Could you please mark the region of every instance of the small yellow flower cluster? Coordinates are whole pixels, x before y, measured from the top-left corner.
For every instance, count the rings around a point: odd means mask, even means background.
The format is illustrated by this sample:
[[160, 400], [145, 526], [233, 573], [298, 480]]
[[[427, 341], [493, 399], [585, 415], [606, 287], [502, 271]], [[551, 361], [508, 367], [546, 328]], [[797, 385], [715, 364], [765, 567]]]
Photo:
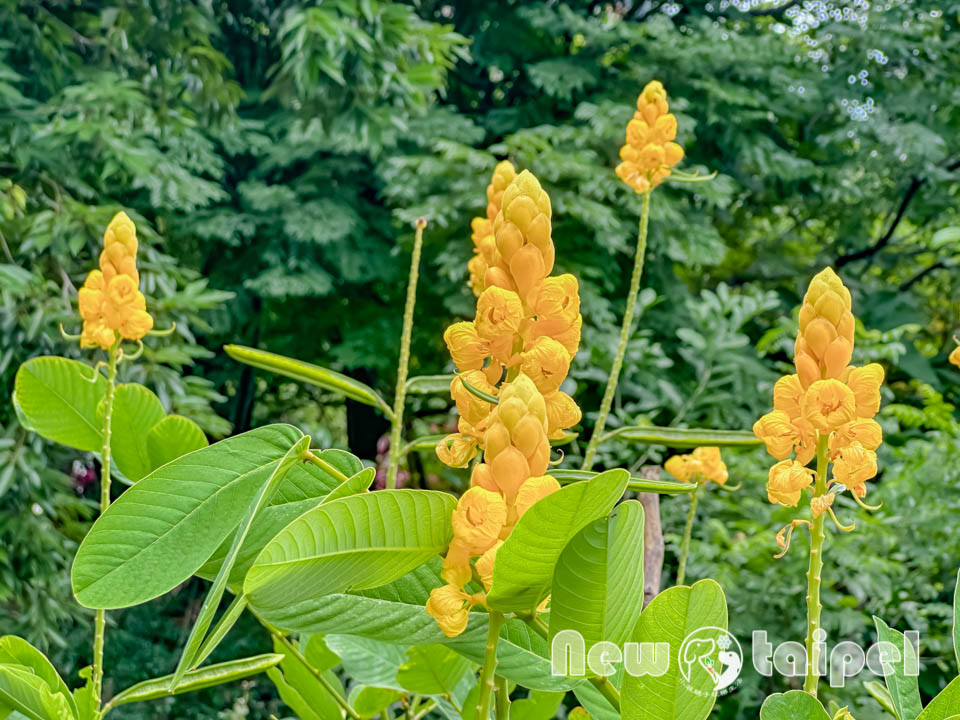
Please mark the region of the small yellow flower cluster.
[[79, 293], [79, 311], [83, 321], [81, 342], [84, 347], [100, 347], [108, 351], [116, 343], [118, 332], [121, 339], [140, 340], [153, 326], [153, 317], [147, 312], [144, 295], [139, 291], [139, 276], [136, 264], [138, 245], [135, 225], [124, 212], [119, 212], [109, 224], [104, 235], [104, 247], [99, 260], [100, 269], [91, 271]]
[[[873, 419], [880, 407], [880, 389], [884, 376], [883, 368], [876, 363], [854, 368], [849, 365], [853, 350], [855, 321], [851, 311], [851, 294], [830, 267], [813, 277], [804, 299], [799, 316], [800, 329], [795, 345], [796, 374], [783, 377], [774, 386], [774, 410], [758, 420], [753, 429], [756, 436], [765, 443], [768, 452], [780, 461], [770, 469], [767, 491], [770, 502], [793, 507], [797, 506], [804, 490], [811, 488], [816, 474], [805, 466], [815, 457], [820, 441], [827, 437], [828, 458], [834, 463], [834, 479], [859, 498], [866, 495], [866, 481], [875, 476], [877, 469], [876, 451], [882, 440], [882, 429]], [[811, 506], [815, 518], [828, 510], [835, 496], [831, 492], [814, 497]], [[797, 459], [788, 459], [793, 452]]]
[[488, 268], [496, 264], [498, 260], [498, 253], [494, 236], [494, 224], [500, 209], [503, 193], [516, 176], [516, 170], [510, 161], [502, 161], [496, 165], [491, 181], [486, 190], [487, 200], [486, 217], [476, 217], [471, 221], [472, 237], [475, 255], [468, 263], [471, 287], [475, 295], [479, 296], [486, 287], [485, 276]]
[[486, 591], [490, 590], [496, 553], [520, 517], [537, 501], [559, 489], [558, 481], [546, 474], [550, 451], [546, 402], [533, 380], [521, 372], [514, 380], [504, 383], [498, 404], [490, 415], [484, 439], [484, 462], [474, 466], [471, 478], [471, 486], [460, 499], [452, 517], [453, 538], [443, 562], [442, 577], [447, 584], [432, 591], [425, 610], [435, 618], [445, 635], [452, 637], [461, 634], [467, 625], [470, 608], [484, 601], [485, 593], [469, 594], [464, 588], [476, 575]]
[[[451, 393], [460, 414], [459, 432], [444, 439], [436, 446], [439, 459], [451, 467], [465, 467], [482, 444], [493, 405], [474, 396], [462, 382], [493, 396], [505, 372], [508, 380], [522, 372], [536, 385], [546, 404], [549, 438], [558, 438], [581, 419], [580, 409], [569, 395], [559, 390], [579, 346], [582, 321], [577, 279], [571, 275], [550, 276], [554, 262], [554, 249], [551, 237], [551, 210], [549, 198], [529, 170], [517, 175], [503, 191], [493, 227], [491, 261], [484, 272], [484, 288], [478, 297], [475, 321], [452, 324], [443, 335], [460, 375], [451, 382]], [[500, 182], [496, 175], [488, 193], [492, 205], [496, 202]]]
[[645, 86], [637, 101], [637, 110], [626, 128], [626, 144], [621, 147], [620, 154], [621, 162], [616, 169], [617, 175], [638, 193], [646, 193], [665, 179], [671, 174], [671, 168], [681, 161], [684, 155], [682, 147], [673, 141], [677, 132], [677, 119], [669, 110], [666, 91], [660, 81], [652, 81]]
[[705, 484], [708, 480], [722, 486], [728, 481], [728, 472], [718, 447], [698, 447], [690, 454], [673, 456], [664, 465], [665, 470], [683, 483], [692, 481]]

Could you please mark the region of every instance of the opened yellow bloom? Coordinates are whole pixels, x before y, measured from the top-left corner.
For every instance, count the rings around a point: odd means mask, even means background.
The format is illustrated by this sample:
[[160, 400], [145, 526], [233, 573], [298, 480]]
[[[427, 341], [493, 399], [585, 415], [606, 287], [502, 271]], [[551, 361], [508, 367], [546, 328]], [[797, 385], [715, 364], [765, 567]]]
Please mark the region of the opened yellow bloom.
[[435, 618], [443, 633], [448, 637], [455, 637], [461, 634], [465, 629], [469, 619], [470, 597], [460, 588], [453, 585], [446, 585], [432, 590], [425, 607], [427, 613]]
[[872, 418], [878, 412], [881, 402], [880, 387], [883, 382], [885, 373], [882, 367], [876, 363], [872, 363], [863, 367], [855, 367], [850, 369], [846, 381], [855, 396], [857, 417], [864, 418]]
[[722, 486], [728, 481], [728, 470], [722, 459], [721, 451], [718, 447], [706, 446], [696, 448], [691, 454], [692, 460], [697, 473], [705, 480], [712, 481]]
[[835, 480], [839, 482], [852, 491], [862, 490], [858, 494], [861, 498], [865, 493], [865, 482], [874, 477], [878, 472], [876, 452], [867, 449], [858, 443], [853, 443], [838, 450], [834, 464], [833, 473]]
[[524, 311], [519, 297], [515, 292], [491, 285], [478, 298], [475, 326], [478, 335], [487, 342], [492, 356], [500, 362], [506, 363], [510, 360], [517, 332], [524, 318]]
[[561, 391], [555, 391], [544, 396], [548, 425], [548, 439], [558, 439], [564, 437], [564, 431], [580, 422], [582, 415], [581, 410], [571, 396]]
[[753, 426], [753, 431], [757, 438], [763, 441], [769, 454], [779, 460], [784, 460], [793, 452], [797, 452], [797, 460], [803, 464], [808, 463], [815, 453], [816, 439], [814, 428], [808, 421], [802, 418], [793, 419], [785, 412], [778, 409], [761, 417]]
[[478, 449], [478, 440], [462, 433], [453, 433], [440, 440], [436, 446], [435, 451], [439, 459], [448, 466], [457, 468], [464, 467], [476, 456]]
[[524, 374], [531, 378], [541, 393], [546, 394], [558, 390], [560, 385], [566, 377], [571, 363], [571, 356], [561, 343], [549, 337], [539, 337], [530, 348], [521, 354], [521, 369]]
[[856, 399], [853, 392], [848, 386], [839, 380], [831, 379], [817, 381], [811, 384], [804, 395], [802, 402], [803, 417], [822, 433], [827, 434], [856, 418]]
[[835, 457], [839, 450], [846, 446], [858, 443], [868, 450], [876, 451], [882, 442], [882, 428], [878, 423], [871, 419], [860, 418], [844, 425], [839, 428], [830, 436], [829, 447], [831, 458]]
[[688, 482], [692, 479], [693, 469], [691, 464], [689, 455], [675, 455], [668, 459], [664, 465], [664, 469], [670, 474], [678, 480], [682, 482]]
[[797, 506], [803, 491], [813, 485], [814, 472], [794, 460], [784, 460], [774, 465], [769, 472], [767, 487], [768, 498], [771, 503], [793, 507]]
[[792, 419], [796, 419], [802, 416], [801, 404], [804, 393], [804, 389], [797, 375], [793, 374], [781, 377], [775, 384], [773, 393], [774, 401], [774, 410], [785, 412]]
[[499, 493], [489, 491], [479, 487], [472, 487], [466, 491], [460, 499], [452, 517], [452, 524], [455, 538], [472, 555], [481, 554], [494, 544], [498, 538], [507, 518], [507, 508], [503, 498]]
[[448, 327], [444, 333], [444, 340], [458, 370], [462, 372], [469, 370], [478, 370], [482, 368], [485, 360], [491, 353], [488, 342], [480, 337], [473, 322], [458, 322]]

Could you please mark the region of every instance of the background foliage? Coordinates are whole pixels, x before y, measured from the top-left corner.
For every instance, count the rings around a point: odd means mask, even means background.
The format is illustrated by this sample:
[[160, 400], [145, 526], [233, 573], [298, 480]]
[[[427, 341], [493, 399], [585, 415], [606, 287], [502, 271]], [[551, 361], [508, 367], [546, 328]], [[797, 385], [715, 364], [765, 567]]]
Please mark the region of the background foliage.
[[[652, 77], [664, 81], [678, 116], [687, 167], [720, 172], [713, 183], [664, 187], [656, 192], [640, 314], [610, 423], [748, 428], [769, 403], [770, 384], [790, 357], [795, 307], [812, 272], [833, 263], [852, 289], [860, 320], [857, 360], [881, 360], [888, 370], [884, 417], [886, 442], [876, 494], [886, 505], [854, 535], [832, 539], [836, 563], [825, 594], [831, 639], [868, 637], [873, 613], [924, 637], [922, 690], [931, 695], [949, 674], [948, 606], [960, 545], [947, 518], [958, 510], [958, 373], [945, 362], [960, 321], [958, 173], [960, 169], [960, 3], [954, 2], [567, 2], [345, 2], [134, 0], [111, 2], [0, 2], [0, 333], [0, 633], [15, 632], [52, 651], [68, 674], [86, 662], [87, 626], [67, 590], [66, 570], [93, 511], [92, 459], [57, 450], [19, 429], [8, 399], [16, 366], [36, 353], [78, 354], [56, 332], [59, 321], [74, 330], [74, 289], [93, 264], [102, 228], [120, 206], [135, 218], [143, 240], [144, 288], [160, 326], [178, 323], [173, 338], [153, 341], [135, 372], [176, 412], [190, 416], [215, 438], [275, 419], [293, 421], [324, 443], [346, 445], [371, 462], [382, 452], [383, 421], [366, 410], [234, 364], [218, 348], [227, 341], [254, 345], [339, 369], [391, 393], [413, 219], [429, 219], [411, 365], [414, 375], [449, 370], [441, 329], [473, 306], [465, 281], [470, 218], [482, 211], [489, 172], [503, 156], [537, 174], [553, 199], [558, 270], [578, 275], [583, 299], [584, 343], [567, 386], [584, 408], [596, 408], [615, 348], [640, 202], [611, 172], [636, 93]], [[707, 498], [690, 565], [691, 578], [717, 577], [730, 597], [731, 616], [800, 637], [803, 611], [796, 601], [803, 552], [773, 563], [773, 531], [786, 517], [761, 496], [765, 462], [758, 452], [732, 462], [744, 489]], [[107, 675], [120, 685], [171, 670], [178, 642], [156, 619], [196, 613], [199, 589], [191, 586], [139, 610], [119, 613], [108, 644]], [[214, 717], [229, 703], [223, 690], [137, 709], [138, 714]], [[719, 717], [754, 717], [761, 698], [778, 684], [748, 675], [741, 691], [719, 704]], [[264, 680], [230, 696], [248, 698], [222, 717], [263, 717], [284, 711]], [[610, 445], [601, 450], [603, 465], [638, 466], [663, 460], [664, 451]], [[464, 482], [424, 455], [413, 459], [411, 482], [438, 487]], [[449, 421], [443, 401], [414, 400], [413, 427], [424, 434]], [[664, 522], [675, 552], [686, 501], [664, 500]], [[857, 719], [881, 717], [869, 700]], [[251, 652], [270, 646], [251, 630]]]

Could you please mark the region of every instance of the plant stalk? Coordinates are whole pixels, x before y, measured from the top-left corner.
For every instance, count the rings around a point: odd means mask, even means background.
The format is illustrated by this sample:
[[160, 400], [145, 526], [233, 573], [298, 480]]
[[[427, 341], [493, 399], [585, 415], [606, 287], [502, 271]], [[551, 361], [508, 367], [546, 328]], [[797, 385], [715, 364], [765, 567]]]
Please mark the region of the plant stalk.
[[426, 221], [420, 217], [417, 222], [409, 275], [403, 320], [397, 378], [390, 441], [388, 466], [385, 487], [389, 489], [395, 489], [399, 467], [402, 457], [402, 441], [403, 419], [408, 372], [414, 309], [415, 308], [423, 235]]
[[[816, 698], [818, 692], [820, 655], [820, 648], [814, 636], [821, 625], [822, 604], [820, 598], [823, 564], [823, 549], [825, 537], [824, 527], [827, 515], [824, 513], [813, 520], [811, 528], [811, 540], [809, 566], [807, 574], [808, 590], [806, 598], [807, 604], [807, 633], [806, 637], [807, 673], [803, 689]], [[828, 436], [821, 436], [818, 441], [817, 452], [817, 475], [814, 496], [819, 497], [827, 492]]]
[[592, 470], [598, 448], [603, 434], [608, 415], [612, 405], [632, 327], [637, 297], [643, 270], [648, 231], [650, 200], [651, 191], [647, 191], [643, 196], [643, 201], [632, 277], [621, 329], [619, 343], [598, 414], [584, 458], [582, 470]]
[[681, 553], [679, 561], [676, 585], [683, 585], [685, 580], [687, 560], [691, 541], [693, 526], [694, 526], [700, 491], [702, 488], [702, 483], [698, 482], [695, 491], [691, 496], [690, 505], [687, 521], [683, 538]]
[[479, 680], [479, 693], [476, 720], [489, 720], [491, 696], [495, 688], [495, 671], [497, 663], [497, 657], [496, 653], [499, 640], [499, 632], [504, 622], [505, 618], [502, 613], [491, 611], [489, 615], [489, 627], [483, 664]]
[[495, 714], [496, 720], [508, 720], [510, 709], [509, 688], [507, 678], [497, 675], [495, 678], [495, 691], [496, 695], [495, 710]]
[[[104, 397], [104, 409], [102, 429], [100, 515], [104, 514], [110, 505], [111, 473], [111, 435], [114, 394], [120, 343], [119, 339], [109, 351], [109, 361], [107, 365], [107, 385]], [[102, 706], [103, 658], [106, 626], [105, 611], [101, 609], [96, 611], [93, 651], [92, 689], [93, 693], [93, 706], [98, 709]]]

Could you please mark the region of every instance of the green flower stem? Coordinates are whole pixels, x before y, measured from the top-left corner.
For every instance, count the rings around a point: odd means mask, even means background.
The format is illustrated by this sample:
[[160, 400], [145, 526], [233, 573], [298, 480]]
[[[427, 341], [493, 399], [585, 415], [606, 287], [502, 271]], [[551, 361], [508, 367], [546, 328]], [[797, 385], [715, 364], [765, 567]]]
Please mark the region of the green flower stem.
[[356, 712], [327, 678], [316, 668], [310, 663], [293, 642], [283, 634], [275, 629], [268, 627], [270, 634], [285, 647], [286, 651], [306, 668], [333, 698], [351, 720], [361, 720]]
[[648, 231], [650, 200], [650, 191], [644, 193], [635, 258], [629, 293], [624, 314], [618, 346], [592, 435], [584, 456], [583, 470], [592, 470], [599, 444], [603, 435], [607, 418], [612, 405], [633, 323], [637, 296], [643, 269]]
[[[109, 361], [107, 365], [107, 383], [104, 399], [104, 408], [102, 430], [101, 465], [101, 483], [100, 514], [105, 513], [110, 504], [111, 472], [111, 431], [115, 384], [120, 345], [119, 339], [109, 351]], [[105, 611], [101, 609], [96, 612], [93, 651], [93, 667], [92, 674], [93, 703], [96, 708], [101, 708], [103, 672], [103, 656], [106, 626]]]
[[385, 487], [389, 489], [395, 489], [399, 466], [402, 456], [402, 442], [403, 420], [413, 320], [417, 289], [423, 234], [427, 222], [421, 218], [417, 220], [414, 244], [411, 260], [403, 321], [397, 379], [393, 412], [387, 475]]
[[[479, 680], [479, 693], [476, 720], [489, 720], [491, 699], [492, 692], [495, 688], [495, 671], [497, 663], [497, 657], [496, 653], [499, 640], [499, 633], [505, 619], [502, 613], [491, 611], [489, 615], [489, 626], [483, 665]], [[498, 720], [506, 720], [502, 718]]]
[[[814, 634], [821, 626], [822, 605], [820, 599], [823, 563], [823, 549], [825, 537], [824, 529], [826, 517], [826, 512], [813, 520], [811, 531], [811, 544], [809, 566], [807, 574], [808, 590], [806, 598], [807, 604], [807, 619], [806, 652], [808, 661], [807, 674], [803, 689], [814, 697], [817, 697], [819, 677], [818, 673], [820, 648], [815, 641]], [[817, 474], [814, 497], [819, 497], [825, 494], [827, 490], [826, 479], [828, 463], [827, 454], [829, 437], [821, 435], [817, 447]]]
[[497, 675], [495, 678], [496, 692], [495, 714], [496, 720], [508, 720], [510, 708], [509, 690], [507, 678]]
[[696, 514], [700, 492], [704, 483], [697, 482], [696, 488], [690, 499], [690, 507], [684, 534], [679, 562], [676, 585], [683, 585], [686, 573], [686, 566]]

